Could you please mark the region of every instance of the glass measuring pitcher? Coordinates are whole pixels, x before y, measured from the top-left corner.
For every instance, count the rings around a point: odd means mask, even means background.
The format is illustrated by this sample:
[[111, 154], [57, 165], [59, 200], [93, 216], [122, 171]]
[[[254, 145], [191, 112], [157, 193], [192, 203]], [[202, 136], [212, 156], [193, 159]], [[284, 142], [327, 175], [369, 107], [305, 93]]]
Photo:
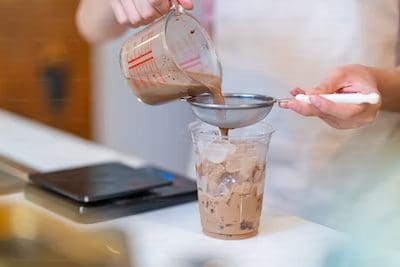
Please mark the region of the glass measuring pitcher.
[[123, 73], [139, 100], [148, 104], [158, 104], [183, 97], [197, 95], [208, 91], [207, 85], [220, 81], [221, 73], [221, 67], [213, 45], [207, 33], [193, 16], [185, 12], [179, 6], [172, 8], [169, 13], [134, 35], [124, 44], [121, 50], [120, 61]]

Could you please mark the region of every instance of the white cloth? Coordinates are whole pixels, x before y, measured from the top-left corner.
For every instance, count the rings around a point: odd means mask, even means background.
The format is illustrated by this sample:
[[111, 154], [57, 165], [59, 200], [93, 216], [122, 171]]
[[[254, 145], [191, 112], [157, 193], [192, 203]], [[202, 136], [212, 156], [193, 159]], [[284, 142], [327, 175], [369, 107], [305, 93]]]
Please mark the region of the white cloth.
[[[223, 69], [223, 88], [225, 92], [251, 92], [280, 97], [288, 97], [290, 89], [295, 86], [307, 88], [317, 85], [329, 71], [340, 65], [354, 63], [390, 68], [395, 67], [399, 27], [399, 0], [286, 0], [282, 1], [268, 0], [217, 0], [216, 5], [216, 43]], [[302, 117], [286, 110], [282, 110], [275, 106], [267, 119], [277, 131], [272, 138], [266, 188], [266, 200], [275, 204], [277, 208], [323, 223], [335, 226], [341, 223], [331, 217], [343, 209], [339, 205], [348, 206], [360, 198], [362, 194], [390, 177], [400, 178], [400, 170], [394, 171], [395, 166], [400, 164], [400, 114], [381, 112], [375, 125], [353, 130], [340, 131], [330, 128], [318, 119]], [[342, 211], [341, 220], [347, 219]]]

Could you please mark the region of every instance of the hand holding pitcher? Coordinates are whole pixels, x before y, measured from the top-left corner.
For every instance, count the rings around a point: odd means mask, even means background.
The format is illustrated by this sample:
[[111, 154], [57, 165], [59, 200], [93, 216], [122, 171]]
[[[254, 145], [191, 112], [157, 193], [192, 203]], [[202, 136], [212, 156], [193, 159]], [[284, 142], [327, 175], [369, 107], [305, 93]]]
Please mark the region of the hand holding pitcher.
[[218, 87], [221, 79], [221, 73], [220, 64], [216, 52], [209, 36], [194, 17], [180, 8], [173, 8], [169, 13], [129, 38], [122, 47], [120, 57], [120, 63], [123, 74], [129, 83], [136, 96], [143, 102], [150, 104], [159, 104], [191, 95], [197, 95], [208, 91], [210, 87]]
[[[134, 27], [145, 25], [150, 23], [156, 19], [168, 13], [172, 5], [170, 0], [110, 0], [110, 5], [112, 9], [116, 19], [120, 24], [130, 25]], [[191, 0], [179, 0], [178, 3], [182, 5], [186, 9], [192, 9], [193, 5]]]

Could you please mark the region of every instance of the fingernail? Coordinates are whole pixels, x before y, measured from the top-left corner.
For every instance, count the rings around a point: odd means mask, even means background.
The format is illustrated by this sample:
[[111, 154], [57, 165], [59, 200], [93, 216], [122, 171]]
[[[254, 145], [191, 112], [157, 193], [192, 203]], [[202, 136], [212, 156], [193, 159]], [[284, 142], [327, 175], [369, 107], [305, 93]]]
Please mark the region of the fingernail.
[[311, 104], [312, 104], [317, 107], [320, 107], [321, 106], [321, 102], [319, 98], [316, 96], [310, 96], [310, 100]]
[[282, 108], [287, 109], [288, 107], [288, 102], [286, 101], [281, 101], [280, 103], [279, 101], [279, 106]]

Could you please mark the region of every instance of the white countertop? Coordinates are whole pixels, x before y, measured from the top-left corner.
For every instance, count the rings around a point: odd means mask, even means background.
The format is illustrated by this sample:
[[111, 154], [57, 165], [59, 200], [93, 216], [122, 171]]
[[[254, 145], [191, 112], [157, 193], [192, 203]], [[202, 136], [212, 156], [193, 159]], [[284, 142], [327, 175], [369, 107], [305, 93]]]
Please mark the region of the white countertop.
[[[324, 266], [331, 249], [335, 248], [345, 237], [342, 233], [294, 216], [270, 214], [268, 205], [264, 207], [259, 234], [255, 237], [250, 239], [237, 241], [227, 241], [210, 238], [201, 233], [200, 221], [196, 203], [190, 203], [160, 210], [122, 218], [103, 223], [83, 226], [88, 228], [109, 227], [121, 229], [127, 234], [130, 244], [131, 255], [137, 266], [153, 267], [160, 266], [196, 266], [189, 264], [192, 258], [202, 258], [213, 259], [231, 266], [243, 266], [316, 267]], [[144, 164], [143, 160], [133, 157], [129, 157], [95, 144], [70, 135], [16, 116], [0, 110], [0, 153], [15, 160], [41, 171], [47, 171], [108, 161], [120, 161], [135, 167]], [[35, 205], [25, 200], [22, 193], [0, 196], [1, 201], [8, 201], [25, 203], [53, 216], [58, 216]]]

